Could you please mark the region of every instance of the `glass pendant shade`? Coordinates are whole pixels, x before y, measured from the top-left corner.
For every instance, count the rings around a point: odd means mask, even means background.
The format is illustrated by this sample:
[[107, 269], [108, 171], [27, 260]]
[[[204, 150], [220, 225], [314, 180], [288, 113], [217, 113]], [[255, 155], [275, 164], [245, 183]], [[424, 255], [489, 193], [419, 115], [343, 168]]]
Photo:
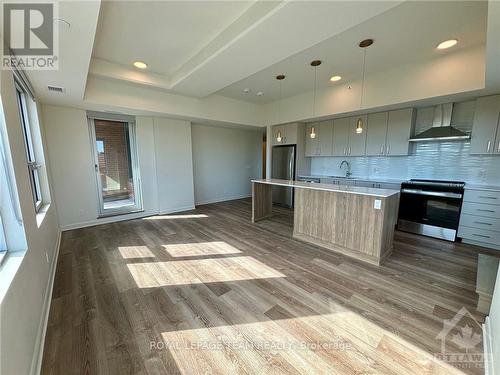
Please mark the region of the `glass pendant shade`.
[[316, 138], [316, 134], [315, 129], [313, 126], [311, 129], [310, 137], [311, 139], [315, 139]]
[[361, 117], [359, 118], [358, 118], [356, 126], [356, 132], [357, 134], [361, 134], [363, 131], [363, 121]]

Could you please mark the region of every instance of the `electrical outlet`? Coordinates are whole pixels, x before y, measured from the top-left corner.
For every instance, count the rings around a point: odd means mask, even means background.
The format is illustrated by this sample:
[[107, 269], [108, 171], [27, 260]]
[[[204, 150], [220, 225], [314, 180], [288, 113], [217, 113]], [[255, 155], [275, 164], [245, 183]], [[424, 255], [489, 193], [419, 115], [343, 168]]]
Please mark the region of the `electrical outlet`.
[[480, 169], [478, 173], [480, 179], [481, 178], [485, 178], [486, 176], [486, 169]]
[[374, 209], [380, 210], [381, 208], [381, 200], [379, 199], [375, 199], [374, 202]]

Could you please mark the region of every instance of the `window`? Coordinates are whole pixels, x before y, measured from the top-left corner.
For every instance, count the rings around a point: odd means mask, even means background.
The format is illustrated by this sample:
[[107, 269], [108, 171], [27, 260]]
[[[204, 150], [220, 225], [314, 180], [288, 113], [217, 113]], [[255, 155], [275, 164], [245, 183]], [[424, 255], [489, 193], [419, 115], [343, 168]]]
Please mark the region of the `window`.
[[20, 85], [16, 85], [18, 105], [20, 113], [21, 123], [23, 130], [28, 168], [35, 210], [38, 211], [42, 205], [42, 194], [40, 180], [40, 175], [39, 171], [41, 166], [37, 161], [35, 155], [35, 150], [33, 144], [33, 132], [30, 123], [26, 98], [26, 94]]
[[0, 263], [5, 257], [8, 251], [17, 251], [26, 249], [26, 242], [17, 192], [16, 188], [15, 179], [10, 152], [10, 148], [6, 134], [6, 127], [2, 104], [0, 100]]
[[142, 209], [142, 201], [138, 169], [137, 155], [135, 139], [135, 124], [132, 118], [117, 115], [103, 114], [89, 114], [89, 125], [93, 145], [94, 165], [96, 176], [100, 217], [134, 212]]
[[0, 264], [7, 250], [7, 245], [5, 236], [4, 231], [4, 229], [1, 216], [0, 217]]

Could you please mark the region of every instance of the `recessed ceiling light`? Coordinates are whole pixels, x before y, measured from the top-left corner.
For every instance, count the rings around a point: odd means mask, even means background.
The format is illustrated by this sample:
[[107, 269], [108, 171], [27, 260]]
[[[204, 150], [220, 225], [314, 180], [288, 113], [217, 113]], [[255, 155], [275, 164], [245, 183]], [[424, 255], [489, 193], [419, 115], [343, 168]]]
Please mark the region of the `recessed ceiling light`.
[[247, 94], [251, 91], [250, 88], [244, 88], [243, 91], [243, 93]]
[[255, 94], [258, 96], [263, 96], [264, 93], [261, 91], [260, 91]]
[[438, 44], [437, 49], [446, 49], [455, 46], [458, 42], [459, 41], [455, 39], [451, 39], [442, 42]]
[[141, 69], [146, 69], [148, 67], [147, 64], [141, 61], [136, 61], [133, 63], [134, 67]]
[[338, 81], [342, 79], [342, 77], [338, 75], [335, 75], [331, 77], [330, 80], [330, 81], [334, 82]]

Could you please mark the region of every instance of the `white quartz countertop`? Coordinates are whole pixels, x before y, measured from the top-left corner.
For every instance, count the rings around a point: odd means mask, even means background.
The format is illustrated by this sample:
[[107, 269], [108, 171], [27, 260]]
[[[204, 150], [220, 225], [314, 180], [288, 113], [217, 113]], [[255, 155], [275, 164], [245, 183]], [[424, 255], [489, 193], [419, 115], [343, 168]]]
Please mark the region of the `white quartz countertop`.
[[[351, 176], [346, 180], [353, 181], [365, 181], [372, 182], [387, 183], [400, 184], [405, 180], [399, 179], [380, 178], [372, 177], [365, 177]], [[302, 178], [331, 179], [338, 179], [342, 180], [346, 177], [338, 176], [316, 175], [299, 175], [298, 178]]]
[[494, 185], [480, 184], [470, 183], [472, 184], [466, 183], [465, 188], [465, 189], [472, 190], [494, 191], [500, 191], [500, 185]]
[[259, 183], [280, 186], [318, 190], [339, 192], [373, 196], [386, 198], [394, 195], [399, 194], [399, 190], [395, 190], [363, 187], [357, 186], [337, 185], [317, 183], [290, 180], [274, 179], [259, 179], [257, 180], [252, 180], [253, 183]]

